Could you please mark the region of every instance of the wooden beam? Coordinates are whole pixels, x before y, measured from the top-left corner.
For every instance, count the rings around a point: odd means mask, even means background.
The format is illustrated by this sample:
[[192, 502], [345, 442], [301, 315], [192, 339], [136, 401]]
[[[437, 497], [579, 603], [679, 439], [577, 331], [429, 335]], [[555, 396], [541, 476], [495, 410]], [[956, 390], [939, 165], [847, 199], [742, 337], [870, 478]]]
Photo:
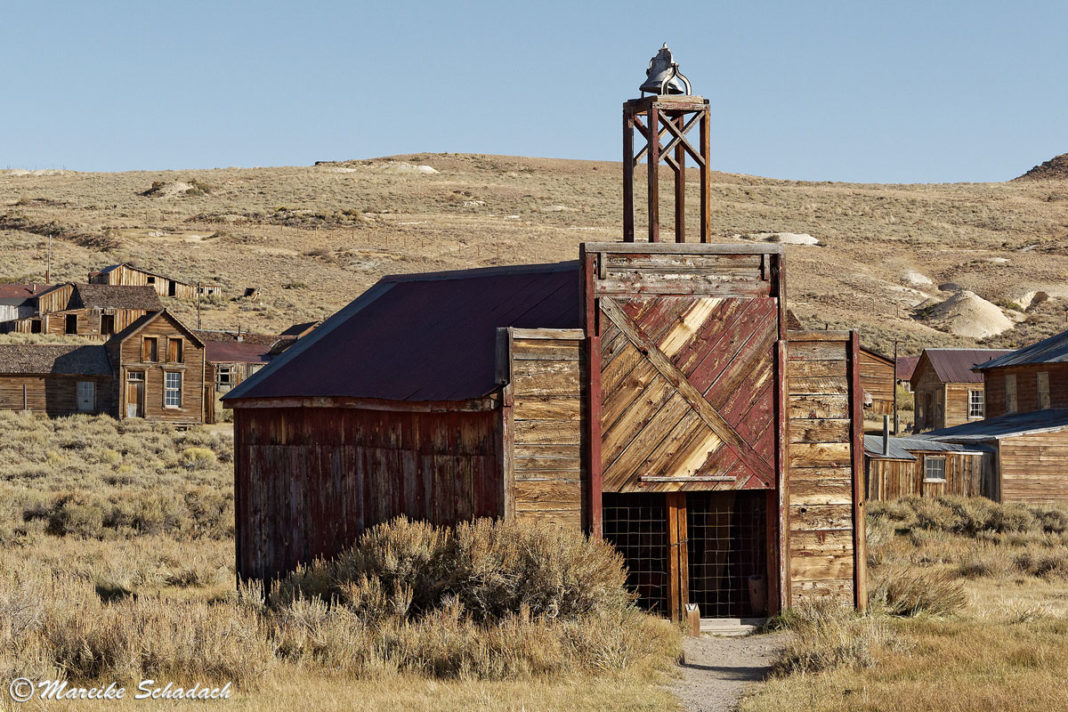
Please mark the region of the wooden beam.
[[775, 521], [777, 528], [777, 537], [768, 540], [777, 544], [778, 550], [769, 571], [773, 571], [777, 584], [776, 589], [770, 589], [776, 594], [769, 597], [769, 612], [772, 616], [790, 607], [792, 591], [789, 570], [790, 545], [789, 538], [790, 527], [789, 514], [790, 500], [789, 496], [790, 474], [787, 464], [787, 448], [791, 438], [787, 404], [789, 390], [788, 379], [788, 341], [779, 340], [776, 351], [777, 361], [776, 401], [778, 436], [776, 447], [776, 463], [777, 467], [776, 490], [777, 515]]
[[525, 328], [509, 327], [512, 334], [513, 338], [532, 339], [565, 340], [581, 340], [585, 338], [585, 332], [581, 329], [565, 329]]
[[757, 453], [711, 405], [687, 378], [627, 316], [611, 297], [601, 296], [601, 311], [620, 329], [697, 413], [700, 418], [721, 438], [754, 473], [761, 475], [768, 480], [774, 481], [775, 469]]
[[854, 544], [854, 583], [855, 605], [859, 611], [867, 611], [866, 554], [866, 515], [863, 486], [864, 437], [863, 426], [863, 393], [860, 383], [860, 362], [859, 333], [853, 330], [850, 336], [849, 350], [850, 356], [850, 384], [852, 467], [853, 528]]
[[658, 134], [655, 139], [653, 135], [658, 133], [659, 114], [655, 104], [649, 107], [650, 140], [648, 144], [649, 156], [647, 160], [648, 174], [648, 241], [654, 243], [659, 241], [659, 188], [658, 181], [659, 165], [661, 158]]
[[585, 460], [582, 476], [585, 488], [586, 527], [591, 537], [600, 538], [602, 534], [602, 500], [603, 492], [601, 447], [602, 443], [601, 420], [602, 397], [601, 390], [601, 328], [599, 301], [594, 294], [593, 287], [596, 281], [597, 264], [604, 259], [595, 253], [588, 253], [584, 245], [580, 245], [581, 283], [581, 295], [584, 332], [586, 336], [584, 347], [586, 376], [585, 401]]
[[601, 243], [591, 242], [585, 244], [587, 252], [592, 252], [616, 254], [638, 253], [661, 254], [725, 254], [742, 255], [783, 254], [783, 246], [776, 243], [701, 244], [695, 243], [659, 243], [655, 244], [612, 242]]
[[691, 482], [695, 483], [708, 482], [733, 482], [736, 478], [730, 475], [717, 475], [703, 476], [699, 475], [687, 476], [663, 476], [643, 475], [638, 478], [639, 482], [660, 483], [687, 483]]
[[633, 190], [635, 161], [633, 143], [633, 137], [635, 126], [635, 115], [625, 107], [623, 113], [623, 242], [634, 242], [634, 199]]
[[[686, 498], [684, 493], [672, 492], [665, 495], [668, 537], [668, 553], [667, 551], [669, 615], [672, 620], [682, 620], [688, 598], [688, 576], [685, 544], [686, 532]], [[680, 520], [682, 524], [680, 533]]]
[[[685, 185], [686, 181], [685, 170], [685, 151], [682, 145], [675, 147], [675, 160], [678, 166], [675, 178], [675, 243], [685, 243]], [[679, 116], [677, 120], [681, 125], [683, 117]], [[668, 119], [668, 125], [671, 126], [672, 119]]]
[[224, 408], [350, 408], [380, 411], [411, 412], [473, 412], [495, 410], [498, 406], [500, 394], [492, 394], [485, 398], [462, 401], [402, 401], [340, 397], [297, 397], [275, 398], [249, 398], [224, 401]]
[[705, 158], [704, 162], [700, 167], [700, 195], [701, 215], [700, 242], [707, 245], [711, 239], [710, 216], [710, 198], [711, 194], [710, 185], [710, 122], [708, 110], [701, 112], [700, 129], [700, 147], [701, 153]]

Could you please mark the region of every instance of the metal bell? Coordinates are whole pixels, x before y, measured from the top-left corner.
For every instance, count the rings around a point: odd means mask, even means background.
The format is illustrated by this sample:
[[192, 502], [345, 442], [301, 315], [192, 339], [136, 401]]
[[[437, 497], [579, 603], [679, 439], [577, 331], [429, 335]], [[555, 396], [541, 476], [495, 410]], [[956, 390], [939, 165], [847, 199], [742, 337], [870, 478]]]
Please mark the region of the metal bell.
[[665, 42], [655, 56], [650, 60], [648, 69], [646, 71], [647, 79], [640, 87], [640, 91], [659, 95], [670, 94], [681, 94], [690, 95], [692, 88], [690, 82], [678, 69], [678, 63], [674, 62], [671, 51]]

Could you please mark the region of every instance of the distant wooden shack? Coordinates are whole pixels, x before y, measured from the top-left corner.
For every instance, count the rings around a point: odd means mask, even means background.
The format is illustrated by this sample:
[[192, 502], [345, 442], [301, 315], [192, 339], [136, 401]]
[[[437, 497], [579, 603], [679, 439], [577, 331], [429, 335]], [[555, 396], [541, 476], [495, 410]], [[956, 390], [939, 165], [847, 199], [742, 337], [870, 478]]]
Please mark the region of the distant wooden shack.
[[986, 399], [982, 376], [973, 370], [977, 365], [1006, 354], [1008, 350], [980, 349], [928, 348], [921, 353], [911, 380], [915, 401], [915, 428], [917, 432], [954, 426], [960, 424], [983, 419], [986, 415]]
[[995, 465], [992, 448], [980, 445], [969, 446], [926, 438], [890, 438], [868, 435], [865, 439], [865, 463], [866, 495], [869, 500], [890, 500], [906, 496], [934, 497], [948, 495], [972, 497], [982, 495], [996, 500]]
[[48, 345], [0, 344], [0, 409], [39, 412], [54, 416], [71, 415], [77, 413], [108, 413], [114, 410], [114, 373], [103, 345]]
[[161, 274], [136, 267], [126, 263], [107, 266], [98, 271], [88, 273], [88, 281], [92, 284], [96, 284], [152, 287], [158, 295], [190, 300], [196, 299], [198, 292], [202, 296], [222, 294], [222, 286], [215, 284], [190, 284]]
[[1022, 413], [1043, 410], [1068, 408], [1068, 330], [975, 367], [976, 371], [984, 381], [987, 400], [987, 413], [991, 417], [1017, 412]]
[[0, 334], [14, 329], [14, 322], [19, 319], [31, 316], [36, 312], [36, 299], [38, 295], [50, 289], [53, 285], [35, 284], [0, 284]]
[[70, 283], [57, 286], [36, 296], [36, 310], [33, 315], [19, 319], [15, 322], [14, 332], [23, 333], [67, 334], [105, 339], [124, 329], [138, 319], [149, 313], [161, 311], [163, 307], [156, 293], [148, 287], [136, 287]]
[[895, 366], [893, 360], [873, 350], [862, 346], [860, 352], [860, 364], [861, 370], [860, 377], [861, 387], [864, 393], [864, 409], [866, 417], [879, 418], [884, 415], [893, 415], [895, 399]]
[[238, 571], [241, 577], [271, 579], [316, 556], [333, 555], [369, 527], [401, 514], [446, 524], [481, 516], [544, 520], [604, 536], [622, 552], [643, 606], [677, 616], [685, 602], [697, 603], [705, 617], [764, 615], [816, 595], [864, 606], [863, 502], [859, 345], [855, 333], [786, 331], [779, 245], [584, 244], [580, 262], [387, 277], [223, 397], [234, 410]]

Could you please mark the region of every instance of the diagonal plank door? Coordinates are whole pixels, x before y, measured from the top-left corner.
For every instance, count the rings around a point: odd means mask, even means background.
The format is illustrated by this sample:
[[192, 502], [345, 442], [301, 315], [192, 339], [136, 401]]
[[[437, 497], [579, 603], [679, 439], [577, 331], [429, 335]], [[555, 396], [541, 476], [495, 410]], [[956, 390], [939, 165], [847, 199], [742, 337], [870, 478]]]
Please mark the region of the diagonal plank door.
[[668, 491], [714, 489], [773, 489], [775, 485], [775, 418], [776, 342], [779, 331], [778, 299], [771, 297], [657, 296], [653, 297], [601, 297], [599, 301], [604, 328], [601, 340], [601, 456], [603, 491]]

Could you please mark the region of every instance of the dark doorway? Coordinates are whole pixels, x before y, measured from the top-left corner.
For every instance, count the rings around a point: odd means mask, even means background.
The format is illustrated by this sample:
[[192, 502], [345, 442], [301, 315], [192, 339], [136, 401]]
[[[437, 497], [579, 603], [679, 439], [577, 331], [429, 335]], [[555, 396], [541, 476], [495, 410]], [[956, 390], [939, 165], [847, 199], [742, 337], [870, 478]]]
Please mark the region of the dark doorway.
[[177, 292], [177, 286], [175, 281], [171, 280], [168, 283], [168, 296], [175, 297]]
[[101, 334], [105, 336], [109, 336], [115, 333], [115, 317], [111, 314], [103, 314], [101, 317], [101, 327], [100, 325]]
[[65, 334], [77, 334], [78, 322], [78, 318], [77, 314], [68, 314], [65, 318]]

